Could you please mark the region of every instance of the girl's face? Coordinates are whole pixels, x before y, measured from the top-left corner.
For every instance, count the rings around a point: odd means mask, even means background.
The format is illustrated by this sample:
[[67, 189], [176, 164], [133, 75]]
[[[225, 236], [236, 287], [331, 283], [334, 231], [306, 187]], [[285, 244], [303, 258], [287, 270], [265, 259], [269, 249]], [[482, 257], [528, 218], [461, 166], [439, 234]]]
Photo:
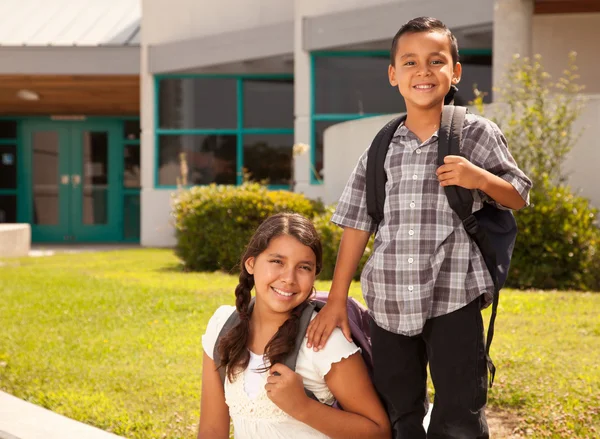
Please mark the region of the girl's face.
[[254, 276], [257, 305], [263, 309], [278, 313], [288, 314], [297, 306], [304, 302], [311, 293], [316, 275], [316, 256], [311, 248], [299, 242], [296, 238], [286, 235], [281, 235], [271, 240], [269, 246], [260, 254], [256, 258], [252, 257], [245, 260], [245, 266], [248, 272]]

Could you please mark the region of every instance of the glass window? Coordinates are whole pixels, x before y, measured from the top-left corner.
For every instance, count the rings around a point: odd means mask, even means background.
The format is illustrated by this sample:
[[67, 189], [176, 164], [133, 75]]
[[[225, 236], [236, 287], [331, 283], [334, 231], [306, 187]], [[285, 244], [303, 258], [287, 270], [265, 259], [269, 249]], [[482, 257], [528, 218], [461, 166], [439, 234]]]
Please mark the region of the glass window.
[[249, 128], [293, 128], [294, 120], [294, 88], [292, 79], [251, 79], [253, 80], [243, 80], [244, 102], [243, 108], [244, 112], [244, 127]]
[[139, 194], [128, 194], [124, 196], [124, 212], [123, 235], [125, 240], [140, 240], [140, 198]]
[[188, 173], [187, 184], [208, 184], [212, 183], [223, 184], [236, 184], [237, 180], [236, 176], [237, 168], [237, 135], [191, 135], [173, 136], [169, 135], [159, 137], [159, 174], [158, 179], [160, 185], [175, 185], [182, 174], [182, 165], [179, 153], [185, 153]]
[[237, 125], [236, 79], [224, 78], [168, 78], [160, 80], [159, 112], [160, 128], [167, 129], [192, 129], [196, 128], [217, 129], [235, 129]]
[[0, 120], [0, 138], [15, 139], [17, 136], [17, 122], [8, 120]]
[[129, 140], [139, 140], [141, 131], [140, 124], [140, 120], [125, 120], [124, 125], [123, 138]]
[[315, 122], [315, 140], [316, 146], [315, 150], [314, 165], [315, 170], [319, 176], [319, 178], [323, 179], [321, 172], [323, 168], [323, 148], [324, 144], [323, 137], [325, 129], [336, 124], [344, 122], [342, 121], [321, 121], [319, 122]]
[[13, 145], [0, 145], [0, 189], [16, 189], [17, 185], [17, 168], [16, 147]]
[[17, 199], [16, 195], [0, 195], [0, 223], [17, 223]]
[[492, 60], [491, 56], [485, 55], [461, 55], [460, 58], [462, 66], [462, 75], [460, 83], [458, 85], [459, 90], [455, 96], [455, 105], [468, 105], [474, 98], [473, 88], [476, 85], [479, 90], [488, 94], [484, 98], [485, 103], [491, 103], [492, 79]]
[[271, 135], [265, 134], [263, 135], [248, 135], [244, 136], [244, 166], [247, 171], [251, 173], [252, 180], [257, 181], [268, 179], [268, 184], [275, 185], [289, 185], [291, 181], [291, 168], [293, 140], [293, 134]]
[[315, 113], [320, 114], [332, 113], [339, 114], [394, 113], [405, 111], [404, 102], [397, 89], [389, 84], [388, 75], [389, 57], [385, 56], [378, 57], [342, 56], [329, 57], [317, 55], [314, 59], [315, 67]]
[[124, 169], [123, 186], [127, 188], [141, 188], [140, 156], [140, 147], [137, 145], [124, 145]]

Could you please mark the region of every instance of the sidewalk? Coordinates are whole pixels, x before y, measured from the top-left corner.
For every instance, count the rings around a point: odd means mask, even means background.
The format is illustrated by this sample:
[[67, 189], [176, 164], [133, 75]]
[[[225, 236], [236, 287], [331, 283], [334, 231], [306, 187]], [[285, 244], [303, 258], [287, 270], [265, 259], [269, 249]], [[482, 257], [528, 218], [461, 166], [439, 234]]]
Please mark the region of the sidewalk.
[[0, 439], [124, 439], [121, 437], [99, 429], [63, 416], [0, 391]]

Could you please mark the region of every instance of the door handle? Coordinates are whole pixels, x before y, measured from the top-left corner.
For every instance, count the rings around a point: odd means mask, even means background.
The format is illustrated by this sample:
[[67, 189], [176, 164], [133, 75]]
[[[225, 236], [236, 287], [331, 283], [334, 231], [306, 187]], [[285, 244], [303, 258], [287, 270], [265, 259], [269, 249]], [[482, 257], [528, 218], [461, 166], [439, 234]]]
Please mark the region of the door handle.
[[74, 187], [77, 187], [81, 182], [81, 176], [76, 174], [75, 174], [71, 176], [72, 182]]
[[62, 175], [61, 178], [61, 184], [66, 185], [68, 185], [70, 180], [70, 179], [69, 175]]

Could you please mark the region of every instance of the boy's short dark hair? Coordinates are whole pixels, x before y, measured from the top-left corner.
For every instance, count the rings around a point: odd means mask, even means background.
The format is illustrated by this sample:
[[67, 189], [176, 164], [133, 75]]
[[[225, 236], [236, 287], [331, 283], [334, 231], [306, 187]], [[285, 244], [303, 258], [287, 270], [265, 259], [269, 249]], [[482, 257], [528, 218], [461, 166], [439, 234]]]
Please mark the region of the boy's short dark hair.
[[395, 66], [395, 59], [397, 48], [399, 38], [403, 35], [409, 33], [413, 33], [437, 31], [448, 36], [450, 43], [450, 50], [454, 66], [459, 61], [458, 46], [456, 38], [443, 22], [437, 19], [430, 17], [419, 17], [411, 20], [401, 27], [394, 37], [391, 48], [390, 57], [391, 65]]

